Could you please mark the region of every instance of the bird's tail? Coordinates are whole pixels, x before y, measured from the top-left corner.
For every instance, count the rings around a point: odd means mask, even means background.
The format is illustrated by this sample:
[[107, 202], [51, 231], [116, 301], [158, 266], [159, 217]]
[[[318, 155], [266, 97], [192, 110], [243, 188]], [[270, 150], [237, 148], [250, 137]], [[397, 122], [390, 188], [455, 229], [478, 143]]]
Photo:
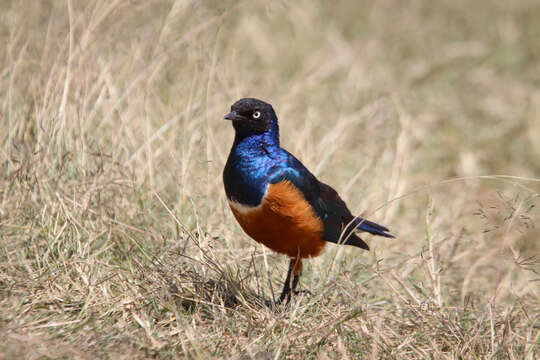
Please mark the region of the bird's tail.
[[357, 217], [354, 221], [355, 226], [356, 224], [355, 230], [368, 232], [369, 233], [389, 238], [394, 238], [396, 237], [389, 233], [389, 229], [383, 226], [360, 217]]

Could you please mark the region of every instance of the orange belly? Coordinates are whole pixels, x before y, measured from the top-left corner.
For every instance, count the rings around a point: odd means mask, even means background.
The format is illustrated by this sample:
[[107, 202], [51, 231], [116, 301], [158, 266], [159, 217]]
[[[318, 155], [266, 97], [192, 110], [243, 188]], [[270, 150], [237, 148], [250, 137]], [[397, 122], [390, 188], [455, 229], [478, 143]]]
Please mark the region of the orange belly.
[[322, 238], [323, 230], [323, 223], [305, 199], [302, 193], [291, 183], [287, 181], [283, 181], [276, 184], [269, 184], [261, 205], [254, 207], [246, 207], [230, 201], [231, 210], [244, 231], [254, 239], [276, 252], [286, 254], [294, 258], [298, 257], [303, 258], [317, 256], [324, 247], [325, 242]]

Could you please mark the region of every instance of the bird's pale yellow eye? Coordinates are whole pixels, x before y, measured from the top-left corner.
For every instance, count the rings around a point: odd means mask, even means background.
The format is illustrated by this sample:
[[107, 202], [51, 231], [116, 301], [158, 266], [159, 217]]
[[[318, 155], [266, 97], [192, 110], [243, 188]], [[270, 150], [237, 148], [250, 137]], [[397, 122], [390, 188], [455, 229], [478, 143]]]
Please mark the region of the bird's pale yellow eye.
[[256, 119], [260, 118], [261, 114], [260, 111], [255, 111], [252, 115], [253, 118]]

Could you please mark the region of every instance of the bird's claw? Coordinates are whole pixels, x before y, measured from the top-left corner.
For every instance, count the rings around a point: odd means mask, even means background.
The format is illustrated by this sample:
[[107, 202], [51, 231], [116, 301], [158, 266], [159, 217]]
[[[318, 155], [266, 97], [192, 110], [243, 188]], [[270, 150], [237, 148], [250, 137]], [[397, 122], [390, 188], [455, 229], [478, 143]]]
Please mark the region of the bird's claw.
[[295, 295], [304, 294], [311, 296], [313, 295], [311, 291], [307, 290], [297, 290], [293, 291], [294, 296]]
[[292, 290], [287, 293], [282, 294], [278, 300], [276, 301], [276, 305], [279, 305], [283, 303], [288, 304], [290, 302], [292, 295], [308, 294], [306, 295], [312, 296], [313, 294], [308, 290]]

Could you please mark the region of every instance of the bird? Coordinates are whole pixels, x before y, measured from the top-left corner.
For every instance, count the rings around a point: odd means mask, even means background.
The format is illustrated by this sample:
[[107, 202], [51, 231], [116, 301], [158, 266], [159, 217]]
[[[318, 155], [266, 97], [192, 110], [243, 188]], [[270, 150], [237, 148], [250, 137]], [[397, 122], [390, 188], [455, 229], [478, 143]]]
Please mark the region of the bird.
[[278, 118], [271, 104], [255, 98], [242, 98], [233, 104], [229, 113], [224, 116], [225, 120], [230, 120], [235, 131], [235, 137], [223, 171], [223, 182], [228, 203], [232, 213], [243, 230], [252, 238], [277, 253], [286, 255], [290, 258], [289, 266], [283, 288], [277, 303], [289, 303], [292, 295], [300, 293], [296, 290], [302, 270], [302, 260], [320, 255], [327, 242], [348, 245], [369, 250], [369, 246], [355, 233], [364, 232], [388, 238], [394, 238], [387, 228], [374, 222], [352, 215], [346, 204], [332, 187], [318, 180], [296, 157], [280, 146]]

